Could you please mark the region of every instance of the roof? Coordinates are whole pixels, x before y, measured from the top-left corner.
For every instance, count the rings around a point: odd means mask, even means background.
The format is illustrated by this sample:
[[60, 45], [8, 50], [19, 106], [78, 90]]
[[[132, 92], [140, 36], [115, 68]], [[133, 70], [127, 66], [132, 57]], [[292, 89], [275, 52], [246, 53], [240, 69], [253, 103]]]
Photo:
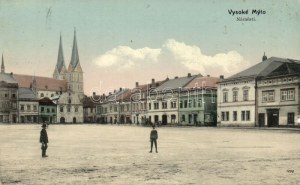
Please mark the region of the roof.
[[203, 76], [201, 75], [191, 75], [189, 76], [182, 77], [171, 79], [166, 81], [156, 88], [157, 91], [162, 91], [166, 89], [175, 89], [186, 86], [187, 84], [195, 78], [199, 76]]
[[60, 39], [59, 48], [57, 62], [56, 67], [59, 73], [60, 73], [63, 67], [66, 68], [65, 66], [64, 55], [63, 53], [62, 40], [60, 35]]
[[300, 61], [291, 59], [286, 59], [274, 57], [272, 57], [255, 65], [249, 68], [230, 77], [223, 81], [236, 79], [238, 78], [251, 77], [263, 77], [280, 75], [284, 75], [300, 73]]
[[73, 43], [72, 54], [71, 59], [70, 66], [72, 66], [72, 69], [73, 71], [79, 62], [79, 57], [77, 44], [76, 35], [76, 30], [74, 30], [74, 38]]
[[56, 105], [54, 102], [47, 97], [45, 97], [41, 99], [40, 98], [39, 103], [41, 105]]
[[199, 76], [195, 78], [191, 81], [185, 86], [184, 87], [185, 89], [200, 88], [216, 88], [217, 86], [217, 84], [220, 80], [220, 78], [214, 77], [205, 77]]
[[0, 73], [0, 82], [3, 82], [11, 84], [17, 84], [18, 83], [15, 78], [14, 78], [12, 74], [4, 73]]
[[19, 85], [19, 87], [30, 88], [32, 82], [34, 77], [36, 80], [37, 86], [37, 90], [54, 91], [59, 91], [66, 92], [67, 90], [67, 81], [65, 80], [61, 80], [45, 77], [33, 76], [29, 75], [13, 74], [14, 78], [15, 78]]
[[33, 99], [38, 100], [35, 95], [33, 91], [31, 90], [33, 89], [27, 88], [19, 88], [18, 91], [19, 95], [19, 99], [28, 99], [32, 100]]

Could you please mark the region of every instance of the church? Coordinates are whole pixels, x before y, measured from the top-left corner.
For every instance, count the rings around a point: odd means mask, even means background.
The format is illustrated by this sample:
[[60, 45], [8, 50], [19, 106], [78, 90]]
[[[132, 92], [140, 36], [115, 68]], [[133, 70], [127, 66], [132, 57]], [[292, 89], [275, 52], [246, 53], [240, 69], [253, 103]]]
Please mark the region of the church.
[[[76, 30], [74, 30], [74, 37], [71, 58], [68, 68], [66, 66], [64, 58], [62, 40], [61, 35], [60, 37], [58, 55], [57, 61], [52, 78], [46, 77], [18, 74], [13, 74], [14, 79], [17, 81], [19, 88], [26, 88], [31, 90], [37, 99], [49, 98], [51, 100], [57, 105], [56, 116], [51, 118], [49, 122], [56, 123], [83, 123], [83, 110], [82, 101], [84, 97], [83, 82], [83, 71], [81, 67], [79, 57], [76, 36]], [[28, 118], [29, 120], [32, 118]]]

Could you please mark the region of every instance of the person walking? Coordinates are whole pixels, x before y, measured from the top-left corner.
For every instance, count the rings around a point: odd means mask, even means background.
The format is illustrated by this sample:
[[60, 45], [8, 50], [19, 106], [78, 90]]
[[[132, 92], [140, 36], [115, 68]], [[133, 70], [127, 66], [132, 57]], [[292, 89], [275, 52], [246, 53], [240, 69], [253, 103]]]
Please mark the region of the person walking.
[[47, 142], [48, 144], [48, 137], [46, 129], [47, 126], [46, 123], [43, 123], [42, 126], [42, 130], [40, 132], [40, 143], [43, 145], [41, 146], [42, 152], [42, 157], [49, 157], [46, 155], [46, 151], [48, 147]]
[[155, 127], [153, 124], [152, 128], [153, 126], [153, 129], [150, 134], [150, 136], [151, 148], [150, 153], [152, 153], [153, 143], [154, 143], [156, 151], [156, 153], [158, 153], [157, 146], [158, 133], [156, 129], [155, 131]]

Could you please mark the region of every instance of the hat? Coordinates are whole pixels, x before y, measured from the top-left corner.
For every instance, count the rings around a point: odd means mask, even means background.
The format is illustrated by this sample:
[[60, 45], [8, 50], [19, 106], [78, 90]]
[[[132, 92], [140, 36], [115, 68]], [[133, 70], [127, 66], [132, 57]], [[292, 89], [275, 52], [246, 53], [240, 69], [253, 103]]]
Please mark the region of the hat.
[[47, 127], [47, 126], [44, 122], [42, 125], [43, 128]]

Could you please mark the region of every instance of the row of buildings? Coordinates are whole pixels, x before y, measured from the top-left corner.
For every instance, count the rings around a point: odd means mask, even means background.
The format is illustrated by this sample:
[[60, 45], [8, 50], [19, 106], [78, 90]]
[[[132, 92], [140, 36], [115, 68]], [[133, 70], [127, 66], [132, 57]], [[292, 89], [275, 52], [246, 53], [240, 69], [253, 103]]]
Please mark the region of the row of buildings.
[[76, 37], [76, 31], [74, 31], [73, 47], [70, 62], [67, 69], [63, 52], [62, 38], [60, 37], [57, 61], [54, 70], [53, 77], [43, 77], [32, 75], [6, 73], [3, 55], [2, 56], [0, 79], [0, 122], [21, 123], [43, 122], [56, 123], [102, 123], [121, 124], [125, 123], [143, 125], [148, 124], [177, 125], [216, 126], [257, 126], [261, 127], [298, 126], [298, 120], [300, 113], [300, 60], [278, 58], [274, 57], [268, 58], [264, 55], [261, 62], [228, 78], [221, 75], [217, 77], [204, 76], [200, 74], [193, 75], [189, 73], [182, 77], [168, 78], [158, 81], [152, 79], [150, 84], [139, 84], [137, 81], [133, 89], [121, 88], [110, 93], [100, 95], [95, 93], [91, 96], [84, 95], [84, 90], [83, 72], [80, 63]]
[[132, 89], [122, 89], [116, 90], [108, 95], [95, 95], [88, 97], [84, 107], [84, 118], [86, 122], [148, 124], [153, 123], [177, 125], [234, 126], [257, 127], [300, 126], [300, 61], [291, 59], [286, 59], [273, 57], [268, 58], [264, 55], [261, 62], [226, 79], [221, 75], [219, 78], [215, 77], [188, 74], [186, 77], [177, 77], [156, 82], [152, 78], [152, 83], [140, 85], [136, 81], [136, 87]]

